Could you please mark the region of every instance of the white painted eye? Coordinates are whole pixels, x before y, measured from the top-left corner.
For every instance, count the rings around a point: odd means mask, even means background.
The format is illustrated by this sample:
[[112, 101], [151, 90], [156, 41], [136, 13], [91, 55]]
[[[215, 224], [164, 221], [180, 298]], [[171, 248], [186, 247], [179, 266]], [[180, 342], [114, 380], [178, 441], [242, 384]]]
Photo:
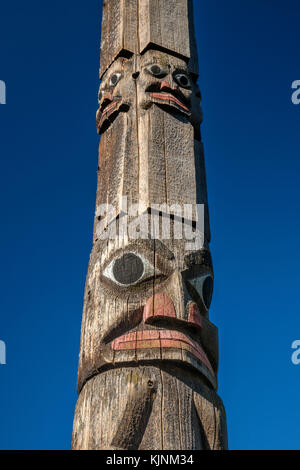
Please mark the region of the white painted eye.
[[184, 88], [190, 88], [191, 86], [191, 82], [187, 74], [183, 73], [175, 73], [174, 76], [174, 78], [178, 85]]
[[111, 75], [109, 83], [109, 86], [113, 86], [113, 87], [117, 85], [117, 84], [120, 80], [121, 76], [121, 73], [115, 73]]
[[131, 252], [127, 252], [120, 257], [113, 260], [111, 262], [104, 270], [103, 275], [118, 285], [126, 287], [130, 286], [135, 285], [142, 281], [157, 275], [161, 274], [159, 270], [153, 266], [150, 262], [141, 255]]

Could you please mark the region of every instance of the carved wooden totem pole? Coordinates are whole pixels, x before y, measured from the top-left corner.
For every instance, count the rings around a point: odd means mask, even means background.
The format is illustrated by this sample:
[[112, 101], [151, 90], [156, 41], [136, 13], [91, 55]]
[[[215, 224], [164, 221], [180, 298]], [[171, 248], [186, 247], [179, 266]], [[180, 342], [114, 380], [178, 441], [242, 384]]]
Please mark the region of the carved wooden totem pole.
[[[97, 129], [101, 135], [99, 152], [98, 181], [93, 247], [90, 259], [85, 290], [78, 377], [78, 399], [74, 418], [73, 449], [171, 450], [227, 449], [226, 417], [222, 402], [217, 394], [218, 330], [209, 320], [208, 312], [212, 295], [213, 269], [208, 245], [210, 238], [204, 161], [200, 130], [201, 118], [200, 93], [196, 83], [198, 75], [197, 58], [193, 26], [192, 0], [104, 0], [103, 7], [99, 104], [97, 115]], [[193, 231], [199, 220], [197, 204], [204, 208], [204, 227], [201, 245], [188, 243], [182, 229], [188, 227]]]

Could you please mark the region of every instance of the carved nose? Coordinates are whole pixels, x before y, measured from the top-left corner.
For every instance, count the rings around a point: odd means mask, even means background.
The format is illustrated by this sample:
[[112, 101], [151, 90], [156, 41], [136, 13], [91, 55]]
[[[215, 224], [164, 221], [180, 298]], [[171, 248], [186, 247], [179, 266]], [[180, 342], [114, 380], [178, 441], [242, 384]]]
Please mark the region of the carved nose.
[[176, 318], [175, 308], [173, 303], [169, 296], [165, 294], [156, 294], [149, 299], [148, 300], [144, 308], [143, 319], [145, 323], [154, 318], [158, 318], [167, 317]]
[[[143, 321], [146, 323], [151, 323], [155, 319], [177, 318], [174, 303], [168, 295], [160, 293], [161, 294], [156, 294], [149, 299], [146, 303], [143, 314]], [[187, 308], [188, 310], [188, 318], [182, 321], [201, 329], [202, 327], [202, 321], [200, 312], [198, 307], [195, 302], [188, 302]]]
[[170, 84], [166, 81], [162, 81], [160, 87], [161, 91], [163, 88], [167, 88], [171, 89], [171, 88]]
[[107, 101], [113, 101], [113, 95], [110, 93], [105, 93], [103, 97], [102, 98], [102, 102]]

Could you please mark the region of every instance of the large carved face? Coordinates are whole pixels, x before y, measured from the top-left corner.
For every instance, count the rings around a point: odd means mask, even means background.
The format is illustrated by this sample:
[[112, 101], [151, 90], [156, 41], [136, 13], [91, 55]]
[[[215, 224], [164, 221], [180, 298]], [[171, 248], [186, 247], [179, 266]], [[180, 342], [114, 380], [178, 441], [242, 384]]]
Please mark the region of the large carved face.
[[140, 58], [140, 75], [138, 80], [139, 100], [139, 104], [143, 109], [147, 109], [154, 104], [161, 107], [167, 112], [180, 115], [191, 121], [195, 125], [200, 126], [202, 115], [200, 106], [201, 98], [199, 89], [188, 69], [186, 62], [180, 59], [165, 53], [157, 51], [148, 51]]
[[92, 374], [104, 368], [136, 363], [171, 361], [196, 369], [204, 376], [211, 387], [216, 388], [216, 374], [218, 359], [217, 330], [208, 319], [208, 311], [212, 294], [213, 274], [210, 255], [207, 250], [184, 252], [184, 240], [158, 240], [144, 239], [131, 241], [118, 239], [111, 241], [97, 241], [92, 252], [91, 267], [87, 278], [85, 308], [82, 328], [85, 329], [85, 322], [92, 326], [93, 336], [87, 337], [82, 333], [82, 341], [86, 344], [82, 351], [92, 351], [92, 357], [81, 358], [79, 377], [79, 389], [86, 378], [86, 372]]
[[133, 70], [133, 61], [123, 58], [118, 58], [104, 75], [99, 90], [98, 97], [99, 107], [96, 116], [97, 130], [99, 134], [103, 133], [118, 116], [120, 112], [127, 112], [133, 104], [133, 98], [135, 95], [135, 87], [134, 80], [132, 76]]

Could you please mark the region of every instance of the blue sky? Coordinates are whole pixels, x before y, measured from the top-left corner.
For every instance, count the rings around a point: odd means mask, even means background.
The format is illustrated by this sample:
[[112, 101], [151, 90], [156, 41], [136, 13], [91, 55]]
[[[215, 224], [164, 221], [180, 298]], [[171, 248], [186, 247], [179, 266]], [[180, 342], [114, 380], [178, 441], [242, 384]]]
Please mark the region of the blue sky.
[[[300, 338], [299, 253], [300, 226], [299, 219], [299, 149], [300, 106], [291, 104], [291, 82], [300, 79], [299, 46], [299, 2], [275, 0], [196, 0], [195, 19], [201, 72], [199, 82], [203, 97], [204, 123], [202, 129], [205, 148], [212, 235], [212, 250], [215, 272], [215, 288], [210, 316], [220, 332], [220, 355], [219, 392], [226, 406], [230, 449], [300, 449], [299, 434], [300, 408], [299, 403], [300, 367], [291, 363], [291, 343]], [[101, 15], [101, 2], [72, 0], [44, 2], [15, 0], [1, 4], [0, 55], [0, 78], [7, 84], [7, 105], [0, 105], [1, 211], [0, 254], [1, 258], [0, 337], [7, 344], [7, 365], [0, 365], [0, 449], [70, 449], [73, 416], [76, 399], [76, 382], [84, 283], [92, 239], [93, 214], [95, 201], [98, 139], [95, 129], [97, 98]]]

